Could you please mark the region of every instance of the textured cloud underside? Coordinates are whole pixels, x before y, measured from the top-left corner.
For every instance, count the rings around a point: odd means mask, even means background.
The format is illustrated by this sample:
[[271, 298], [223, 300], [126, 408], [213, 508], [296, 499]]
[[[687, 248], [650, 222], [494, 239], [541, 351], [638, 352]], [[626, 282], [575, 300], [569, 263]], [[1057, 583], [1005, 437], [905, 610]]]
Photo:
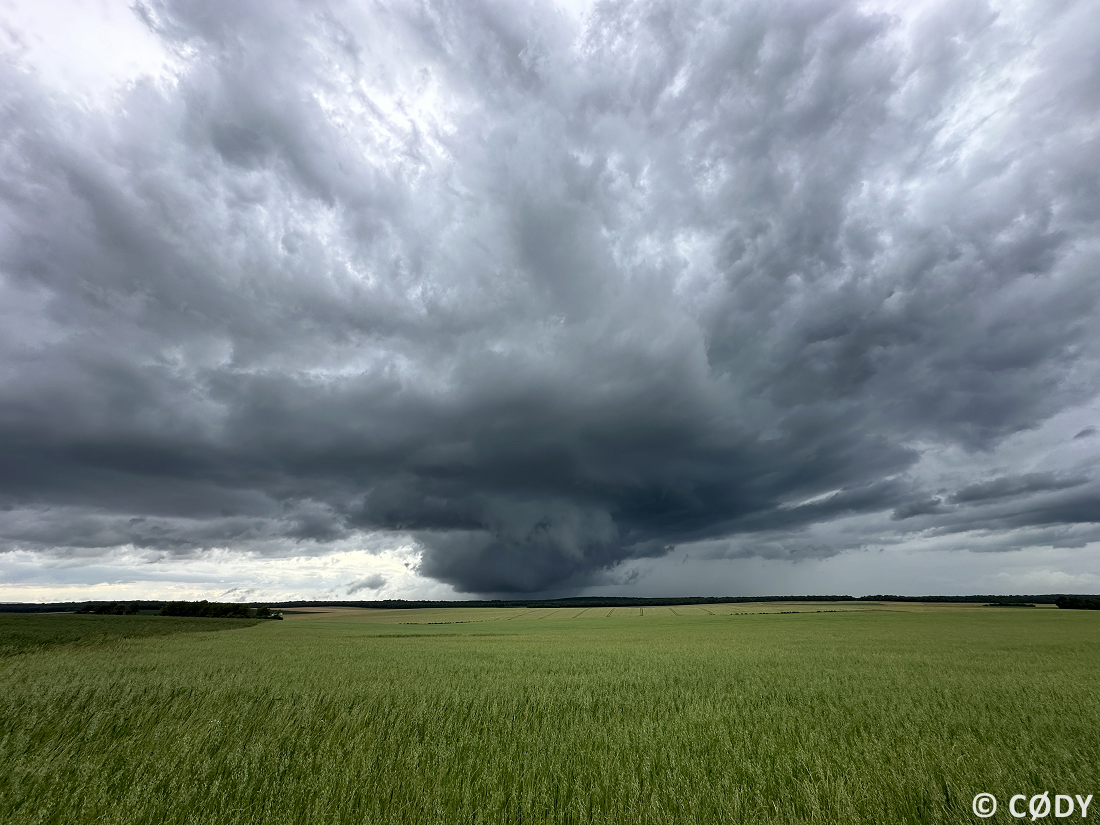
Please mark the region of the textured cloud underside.
[[[0, 66], [0, 456], [0, 534], [6, 548], [81, 556], [127, 545], [185, 557], [221, 547], [278, 555], [392, 531], [421, 547], [420, 573], [472, 593], [579, 588], [626, 559], [663, 555], [674, 545], [718, 539], [731, 555], [828, 554], [920, 533], [1001, 535], [1003, 547], [1100, 539], [1096, 428], [1086, 420], [1064, 433], [1074, 452], [1054, 467], [1010, 452], [1011, 437], [1088, 404], [1096, 394], [1100, 232], [1100, 22], [1091, 3], [1036, 4], [1009, 12], [968, 0], [923, 6], [903, 18], [842, 2], [601, 3], [579, 21], [540, 3], [297, 4], [218, 1], [139, 4], [141, 19], [179, 61], [174, 79], [135, 83], [102, 108], [71, 105], [13, 62]], [[971, 474], [931, 475], [921, 460], [943, 449], [981, 457]], [[806, 530], [844, 518], [856, 525], [841, 542], [803, 542]], [[368, 593], [387, 581], [376, 575], [354, 585]]]

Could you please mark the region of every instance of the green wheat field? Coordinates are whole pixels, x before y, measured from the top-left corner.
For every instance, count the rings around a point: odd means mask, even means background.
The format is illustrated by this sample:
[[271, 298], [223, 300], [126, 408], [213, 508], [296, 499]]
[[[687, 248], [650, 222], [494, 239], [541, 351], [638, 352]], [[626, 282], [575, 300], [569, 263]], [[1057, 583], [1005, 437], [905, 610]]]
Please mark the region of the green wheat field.
[[4, 823], [357, 823], [977, 823], [970, 802], [979, 791], [996, 794], [1002, 808], [990, 822], [1015, 822], [1006, 809], [1011, 794], [1100, 794], [1100, 612], [951, 605], [783, 603], [648, 608], [357, 610], [286, 614], [286, 621], [183, 619], [150, 616], [0, 615], [0, 816]]

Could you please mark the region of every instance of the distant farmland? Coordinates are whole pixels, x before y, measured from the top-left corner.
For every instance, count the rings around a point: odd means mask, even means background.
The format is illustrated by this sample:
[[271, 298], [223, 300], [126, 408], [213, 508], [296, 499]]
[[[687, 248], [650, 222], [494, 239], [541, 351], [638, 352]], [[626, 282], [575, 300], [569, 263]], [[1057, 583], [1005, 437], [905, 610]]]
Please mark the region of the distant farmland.
[[[284, 622], [115, 616], [0, 616], [1, 821], [19, 823], [853, 823], [976, 822], [970, 802], [979, 791], [993, 793], [1005, 805], [1012, 794], [1100, 793], [1100, 613], [1042, 608], [1001, 610], [972, 605], [779, 602], [684, 606], [363, 610], [352, 608], [286, 614]], [[992, 822], [1014, 821], [1004, 809]]]

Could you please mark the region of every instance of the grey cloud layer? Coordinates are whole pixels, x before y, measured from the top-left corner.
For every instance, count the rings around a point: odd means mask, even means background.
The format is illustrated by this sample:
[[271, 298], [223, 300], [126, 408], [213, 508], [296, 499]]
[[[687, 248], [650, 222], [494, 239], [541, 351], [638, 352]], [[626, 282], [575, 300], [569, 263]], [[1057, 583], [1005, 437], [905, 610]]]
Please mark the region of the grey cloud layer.
[[[581, 27], [543, 3], [338, 4], [158, 2], [138, 10], [184, 65], [174, 86], [137, 83], [111, 112], [89, 112], [47, 95], [31, 76], [4, 66], [0, 172], [3, 373], [0, 377], [0, 532], [8, 546], [72, 554], [127, 544], [186, 556], [213, 547], [305, 553], [379, 530], [411, 535], [423, 547], [422, 573], [474, 593], [578, 588], [625, 559], [664, 554], [672, 545], [730, 537], [796, 554], [806, 527], [859, 514], [883, 514], [891, 541], [910, 531], [1012, 530], [1100, 522], [1100, 500], [1090, 459], [1071, 471], [1005, 472], [934, 490], [913, 469], [929, 444], [982, 452], [1095, 396], [1100, 199], [1100, 26], [1087, 3], [1038, 6], [1011, 18], [975, 1], [943, 4], [907, 22], [840, 3], [600, 3]], [[883, 539], [873, 532], [850, 539], [853, 547]]]

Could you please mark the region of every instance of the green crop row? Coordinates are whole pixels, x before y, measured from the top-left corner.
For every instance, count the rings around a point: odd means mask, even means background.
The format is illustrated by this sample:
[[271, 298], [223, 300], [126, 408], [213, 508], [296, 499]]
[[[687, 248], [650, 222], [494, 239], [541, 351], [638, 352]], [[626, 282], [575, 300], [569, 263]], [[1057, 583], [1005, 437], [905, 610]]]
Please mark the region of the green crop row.
[[368, 611], [296, 616], [228, 632], [180, 634], [53, 646], [0, 660], [0, 754], [0, 821], [16, 823], [514, 823], [956, 823], [976, 821], [970, 808], [974, 794], [1100, 793], [1100, 694], [1094, 685], [1100, 662], [1100, 614], [1057, 610], [942, 610], [752, 615], [678, 615], [524, 620], [523, 616], [456, 611], [453, 625], [384, 623]]

